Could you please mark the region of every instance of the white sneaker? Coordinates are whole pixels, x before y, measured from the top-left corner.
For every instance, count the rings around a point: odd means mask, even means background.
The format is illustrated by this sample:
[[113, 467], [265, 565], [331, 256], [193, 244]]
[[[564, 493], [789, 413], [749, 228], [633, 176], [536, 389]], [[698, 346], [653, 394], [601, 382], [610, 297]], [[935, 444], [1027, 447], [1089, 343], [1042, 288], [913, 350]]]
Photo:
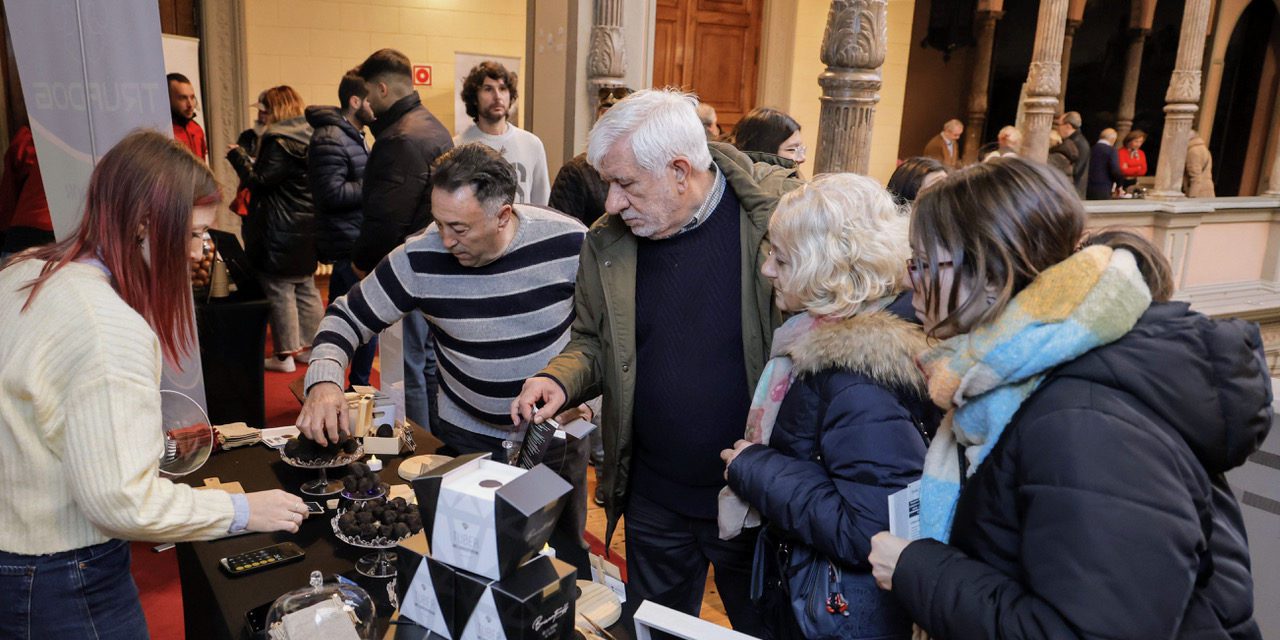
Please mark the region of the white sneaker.
[[264, 367], [265, 370], [275, 372], [290, 373], [296, 371], [296, 366], [292, 357], [288, 357], [283, 360], [273, 357], [265, 358]]

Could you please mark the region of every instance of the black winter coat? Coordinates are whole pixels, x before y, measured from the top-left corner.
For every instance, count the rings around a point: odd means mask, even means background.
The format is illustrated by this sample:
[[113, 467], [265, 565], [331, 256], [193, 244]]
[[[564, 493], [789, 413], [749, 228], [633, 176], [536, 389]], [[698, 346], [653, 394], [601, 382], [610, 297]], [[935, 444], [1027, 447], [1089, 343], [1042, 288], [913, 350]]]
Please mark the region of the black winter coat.
[[1243, 321], [1215, 321], [1190, 311], [1185, 303], [1153, 304], [1128, 334], [1053, 370], [1021, 408], [985, 461], [965, 483], [957, 507], [949, 546], [928, 539], [911, 543], [898, 559], [892, 589], [914, 618], [931, 636], [957, 640], [968, 638], [1260, 638], [1252, 616], [1252, 579], [1241, 513], [1223, 474], [1244, 462], [1266, 436], [1272, 420], [1270, 381], [1257, 326]]
[[557, 174], [550, 191], [549, 206], [579, 220], [589, 227], [600, 217], [605, 214], [605, 205], [609, 187], [596, 170], [587, 162], [585, 153], [576, 156], [562, 166]]
[[308, 179], [318, 214], [317, 235], [317, 249], [319, 261], [329, 263], [350, 258], [352, 248], [359, 235], [363, 219], [362, 200], [362, 186], [368, 152], [362, 132], [344, 118], [338, 108], [329, 106], [311, 106], [306, 109], [306, 120], [315, 129], [308, 153]]
[[928, 347], [921, 328], [889, 310], [864, 314], [834, 324], [818, 327], [794, 346], [791, 352], [796, 375], [780, 407], [769, 445], [754, 445], [741, 452], [728, 468], [728, 484], [740, 497], [760, 510], [772, 532], [808, 546], [845, 565], [845, 572], [857, 573], [858, 593], [844, 592], [854, 616], [862, 614], [876, 626], [866, 630], [877, 638], [888, 629], [897, 636], [910, 636], [910, 625], [891, 595], [876, 588], [867, 559], [872, 535], [889, 528], [887, 498], [921, 476], [926, 447], [923, 432], [935, 429], [940, 413], [927, 399], [924, 379], [913, 358]]
[[415, 92], [397, 101], [371, 125], [376, 141], [368, 159], [362, 196], [364, 219], [360, 234], [352, 251], [352, 262], [360, 271], [369, 272], [392, 250], [404, 242], [406, 237], [424, 228], [431, 222], [430, 203], [430, 168], [435, 159], [453, 147], [452, 138], [442, 124], [423, 105]]
[[313, 274], [317, 268], [315, 226], [316, 211], [307, 177], [307, 153], [312, 131], [303, 116], [271, 124], [259, 139], [256, 161], [241, 147], [228, 152], [227, 158], [251, 192], [250, 209], [242, 228], [247, 254], [255, 268], [265, 274], [283, 277], [299, 277]]
[[1091, 154], [1091, 147], [1082, 133], [1077, 129], [1064, 142], [1073, 143], [1077, 149], [1077, 154], [1073, 161], [1072, 179], [1078, 194], [1081, 198], [1085, 198], [1087, 187]]

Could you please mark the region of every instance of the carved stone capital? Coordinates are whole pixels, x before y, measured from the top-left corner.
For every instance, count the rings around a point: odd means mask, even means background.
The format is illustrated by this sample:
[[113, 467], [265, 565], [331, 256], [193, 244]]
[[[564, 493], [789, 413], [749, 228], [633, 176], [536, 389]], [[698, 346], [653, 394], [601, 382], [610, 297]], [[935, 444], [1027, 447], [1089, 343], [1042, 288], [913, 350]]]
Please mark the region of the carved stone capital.
[[887, 0], [833, 0], [830, 8], [820, 56], [823, 63], [830, 67], [857, 68], [878, 68], [884, 63], [887, 45]]
[[1198, 103], [1200, 98], [1201, 88], [1201, 71], [1197, 69], [1176, 69], [1172, 74], [1166, 97], [1166, 102], [1175, 102]]
[[587, 68], [589, 77], [593, 78], [600, 77], [621, 78], [626, 76], [626, 61], [625, 38], [622, 27], [598, 25], [592, 28], [588, 56]]
[[1061, 71], [1061, 63], [1050, 61], [1034, 61], [1030, 63], [1027, 84], [1027, 96], [1057, 96], [1059, 91]]

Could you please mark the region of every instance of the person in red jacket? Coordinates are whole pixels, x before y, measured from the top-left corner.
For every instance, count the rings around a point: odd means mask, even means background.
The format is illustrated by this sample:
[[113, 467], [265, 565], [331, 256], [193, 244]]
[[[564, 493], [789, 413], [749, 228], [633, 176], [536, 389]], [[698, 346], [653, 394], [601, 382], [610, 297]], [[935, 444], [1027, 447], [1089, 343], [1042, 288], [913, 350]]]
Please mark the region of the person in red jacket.
[[3, 175], [0, 179], [0, 233], [3, 237], [3, 243], [0, 247], [0, 258], [33, 247], [54, 242], [54, 234], [32, 133], [29, 125], [24, 125], [17, 130], [3, 159]]
[[1135, 178], [1145, 176], [1148, 170], [1146, 157], [1141, 148], [1147, 136], [1144, 131], [1135, 129], [1129, 132], [1123, 140], [1123, 147], [1118, 153], [1121, 171], [1126, 178]]
[[185, 75], [178, 73], [171, 73], [167, 75], [174, 139], [184, 144], [199, 158], [207, 163], [208, 151], [205, 133], [199, 124], [195, 122], [196, 96], [192, 83]]

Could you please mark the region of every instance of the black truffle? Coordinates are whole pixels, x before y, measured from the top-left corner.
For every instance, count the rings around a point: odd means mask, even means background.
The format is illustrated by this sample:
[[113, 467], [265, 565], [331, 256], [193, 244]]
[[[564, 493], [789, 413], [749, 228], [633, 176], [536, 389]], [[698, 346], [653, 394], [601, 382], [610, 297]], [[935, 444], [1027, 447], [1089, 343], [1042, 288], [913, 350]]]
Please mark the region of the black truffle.
[[408, 502], [402, 497], [397, 497], [390, 500], [389, 504], [394, 507], [398, 510], [401, 510], [408, 506]]
[[392, 437], [394, 434], [391, 425], [385, 424], [379, 427], [376, 433], [377, 437], [386, 438]]
[[399, 519], [397, 512], [392, 509], [387, 509], [382, 512], [379, 520], [384, 524], [395, 524]]
[[409, 526], [403, 522], [401, 523], [397, 523], [393, 525], [393, 533], [395, 539], [400, 539], [409, 535], [411, 531]]
[[354, 438], [347, 438], [341, 443], [341, 450], [347, 454], [354, 454], [358, 450], [359, 444]]
[[379, 527], [378, 535], [384, 538], [388, 538], [389, 539], [393, 538], [394, 532], [392, 525], [386, 525], [384, 524]]
[[374, 521], [374, 514], [367, 511], [363, 511], [355, 514], [356, 521], [362, 524], [371, 523]]

